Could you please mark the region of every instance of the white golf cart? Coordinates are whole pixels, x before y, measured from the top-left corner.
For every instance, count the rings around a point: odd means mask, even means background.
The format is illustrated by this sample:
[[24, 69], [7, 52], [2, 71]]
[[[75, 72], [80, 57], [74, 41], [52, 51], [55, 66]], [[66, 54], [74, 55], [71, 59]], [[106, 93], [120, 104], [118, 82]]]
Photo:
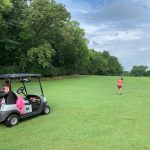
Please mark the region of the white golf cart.
[[[0, 90], [0, 122], [5, 122], [6, 126], [11, 127], [17, 125], [20, 119], [23, 119], [40, 114], [45, 114], [45, 115], [49, 114], [50, 110], [50, 108], [48, 104], [44, 95], [40, 79], [41, 74], [4, 74], [0, 75], [0, 82], [3, 82], [3, 84], [5, 80], [9, 81], [9, 87], [10, 89], [8, 93], [6, 93], [2, 90]], [[17, 102], [20, 97], [22, 97], [22, 108], [18, 107]], [[24, 81], [24, 78], [32, 78], [32, 82], [28, 82]], [[22, 79], [22, 82], [20, 82], [20, 79]], [[36, 88], [38, 85], [38, 91], [37, 88]], [[24, 108], [23, 109], [23, 110], [20, 109]]]

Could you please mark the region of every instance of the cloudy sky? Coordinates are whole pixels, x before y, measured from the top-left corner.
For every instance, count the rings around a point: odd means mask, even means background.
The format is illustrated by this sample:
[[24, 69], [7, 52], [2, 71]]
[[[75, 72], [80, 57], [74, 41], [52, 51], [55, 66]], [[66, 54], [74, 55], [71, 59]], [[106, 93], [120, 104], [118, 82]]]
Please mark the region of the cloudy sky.
[[150, 0], [56, 0], [56, 2], [63, 3], [66, 7], [66, 8], [71, 14], [73, 20], [80, 22], [80, 26], [85, 30], [86, 36], [89, 40], [89, 48], [93, 48], [101, 51], [106, 50], [110, 52], [110, 54], [117, 57], [123, 66], [125, 70], [131, 70], [133, 65], [148, 65], [150, 70]]

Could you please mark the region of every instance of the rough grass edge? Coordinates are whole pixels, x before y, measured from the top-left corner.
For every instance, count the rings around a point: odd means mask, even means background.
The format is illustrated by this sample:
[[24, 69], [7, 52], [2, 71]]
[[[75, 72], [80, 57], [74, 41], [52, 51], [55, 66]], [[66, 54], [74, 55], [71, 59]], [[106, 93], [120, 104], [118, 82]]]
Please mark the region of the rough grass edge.
[[50, 80], [61, 80], [65, 79], [78, 78], [82, 76], [83, 75], [76, 74], [72, 74], [74, 75], [66, 75], [62, 76], [48, 77], [41, 77], [41, 80], [45, 81]]

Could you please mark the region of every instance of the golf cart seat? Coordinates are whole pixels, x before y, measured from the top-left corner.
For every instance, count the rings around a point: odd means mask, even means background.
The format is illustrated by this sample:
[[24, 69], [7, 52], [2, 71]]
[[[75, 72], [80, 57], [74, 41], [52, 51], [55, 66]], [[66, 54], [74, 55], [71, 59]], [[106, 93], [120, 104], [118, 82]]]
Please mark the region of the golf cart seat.
[[17, 99], [17, 95], [13, 92], [11, 92], [13, 91], [9, 92], [6, 98], [6, 104], [16, 104]]
[[39, 110], [41, 103], [41, 97], [37, 95], [27, 95], [26, 97], [31, 105], [32, 105], [32, 110], [35, 111]]

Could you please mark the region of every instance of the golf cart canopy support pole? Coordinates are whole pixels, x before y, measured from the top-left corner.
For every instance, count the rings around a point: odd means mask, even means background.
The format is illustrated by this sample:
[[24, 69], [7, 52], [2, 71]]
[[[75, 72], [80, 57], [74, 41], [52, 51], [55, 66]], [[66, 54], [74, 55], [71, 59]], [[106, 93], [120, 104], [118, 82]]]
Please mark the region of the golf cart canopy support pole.
[[11, 79], [9, 77], [9, 86], [11, 92], [12, 90], [11, 83]]
[[44, 96], [44, 95], [41, 83], [39, 76], [38, 78], [39, 82], [41, 91], [43, 96]]

